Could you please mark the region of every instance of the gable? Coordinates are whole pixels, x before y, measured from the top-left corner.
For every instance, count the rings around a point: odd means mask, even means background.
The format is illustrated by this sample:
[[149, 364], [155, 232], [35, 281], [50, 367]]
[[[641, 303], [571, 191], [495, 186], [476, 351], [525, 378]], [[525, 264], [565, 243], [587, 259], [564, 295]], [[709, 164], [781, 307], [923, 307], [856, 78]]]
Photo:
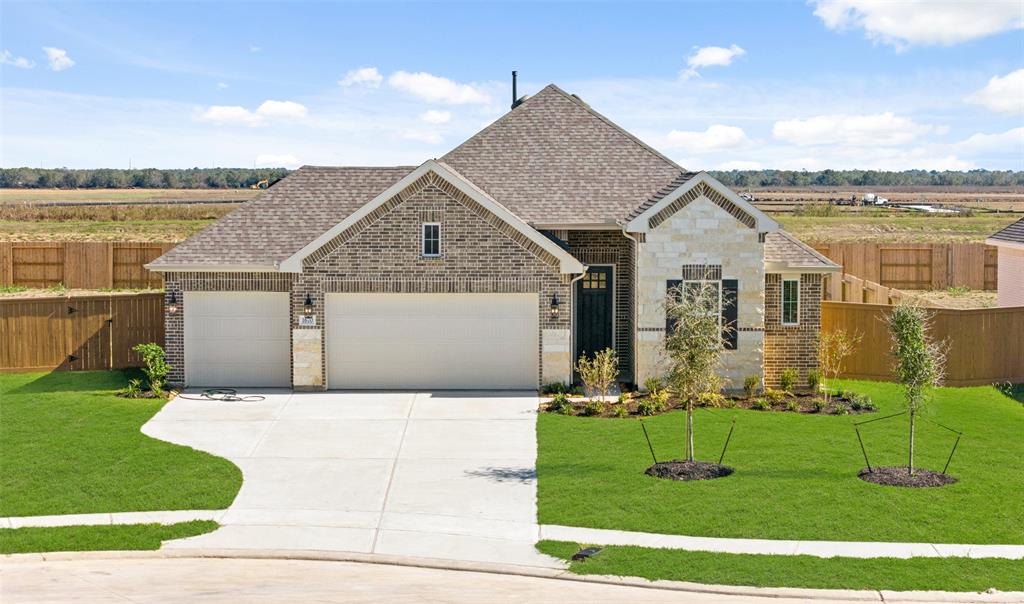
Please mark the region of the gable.
[[744, 226], [759, 232], [773, 232], [779, 229], [779, 225], [761, 211], [710, 176], [703, 172], [685, 180], [675, 191], [663, 196], [660, 200], [646, 208], [630, 221], [626, 227], [629, 232], [643, 233], [656, 228], [684, 208], [698, 199], [706, 199], [723, 210]]
[[583, 273], [583, 265], [569, 253], [525, 223], [457, 173], [440, 162], [429, 160], [341, 222], [334, 226], [281, 265], [282, 270], [299, 273], [303, 267], [314, 264], [378, 221], [389, 213], [429, 187], [440, 190], [520, 247], [557, 268], [563, 273]]

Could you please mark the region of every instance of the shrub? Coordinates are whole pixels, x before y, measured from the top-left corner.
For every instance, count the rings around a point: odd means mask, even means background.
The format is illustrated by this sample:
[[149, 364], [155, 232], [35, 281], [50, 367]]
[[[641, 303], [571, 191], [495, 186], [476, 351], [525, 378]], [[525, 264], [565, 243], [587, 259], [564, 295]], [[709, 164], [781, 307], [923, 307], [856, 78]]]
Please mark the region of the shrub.
[[716, 408], [722, 406], [726, 398], [721, 393], [715, 392], [705, 392], [699, 394], [697, 397], [696, 406], [701, 407], [711, 407]]
[[586, 416], [600, 416], [604, 411], [604, 403], [599, 400], [590, 400], [584, 405], [582, 414]]
[[850, 407], [846, 403], [840, 402], [836, 402], [833, 408], [834, 415], [848, 415], [850, 412]]
[[772, 410], [772, 402], [766, 398], [762, 397], [754, 400], [751, 405], [751, 409], [762, 411], [768, 411]]
[[603, 398], [607, 396], [618, 375], [618, 357], [614, 350], [609, 347], [601, 351], [594, 353], [592, 359], [583, 354], [577, 362], [576, 367], [581, 379], [590, 393], [596, 393]]
[[756, 394], [760, 386], [761, 378], [759, 374], [752, 374], [745, 377], [743, 387], [745, 395], [749, 398], [753, 398]]
[[621, 405], [625, 403], [631, 398], [629, 394], [624, 392], [622, 392], [618, 395], [617, 402], [617, 403]]
[[786, 403], [786, 410], [790, 412], [799, 412], [801, 409], [799, 402], [795, 400], [791, 400]]
[[[846, 358], [852, 354], [862, 339], [862, 335], [858, 333], [848, 333], [842, 329], [831, 331], [822, 331], [819, 336], [818, 355], [821, 374], [824, 378], [835, 379], [841, 371]], [[831, 393], [827, 390], [825, 394], [827, 400], [831, 398]]]
[[629, 411], [627, 407], [623, 404], [613, 406], [613, 413], [614, 417], [619, 418], [623, 418], [628, 417]]
[[734, 408], [738, 405], [736, 399], [729, 397], [723, 397], [721, 404], [722, 408]]
[[564, 415], [572, 415], [574, 411], [572, 403], [565, 393], [556, 393], [547, 408], [547, 411]]
[[141, 379], [133, 378], [128, 380], [128, 384], [118, 393], [122, 396], [128, 398], [140, 398], [142, 394], [142, 384]]
[[541, 390], [543, 394], [553, 394], [566, 393], [571, 389], [568, 385], [562, 382], [552, 382], [554, 383], [545, 384]]
[[820, 413], [826, 410], [828, 403], [824, 400], [820, 398], [816, 398], [812, 401], [811, 408], [814, 413]]
[[171, 367], [165, 361], [165, 353], [160, 345], [153, 343], [139, 344], [131, 349], [141, 356], [145, 365], [142, 371], [146, 375], [149, 385], [149, 389], [155, 394], [159, 395], [163, 393], [166, 382], [166, 377]]
[[644, 416], [652, 416], [657, 414], [664, 410], [664, 404], [654, 397], [647, 397], [639, 401], [637, 408], [637, 414]]
[[807, 374], [807, 387], [813, 392], [819, 392], [822, 384], [822, 376], [820, 370], [816, 369], [810, 369]]
[[792, 392], [798, 378], [798, 374], [796, 370], [792, 368], [787, 368], [782, 371], [779, 379], [780, 387], [783, 391]]
[[67, 292], [67, 287], [61, 282], [48, 286], [46, 289], [48, 292], [53, 293], [62, 294]]
[[772, 403], [774, 404], [781, 403], [787, 398], [787, 393], [786, 391], [767, 388], [764, 391], [764, 397]]
[[658, 377], [648, 377], [644, 382], [644, 388], [651, 394], [655, 394], [662, 391], [663, 387], [664, 387], [662, 378]]

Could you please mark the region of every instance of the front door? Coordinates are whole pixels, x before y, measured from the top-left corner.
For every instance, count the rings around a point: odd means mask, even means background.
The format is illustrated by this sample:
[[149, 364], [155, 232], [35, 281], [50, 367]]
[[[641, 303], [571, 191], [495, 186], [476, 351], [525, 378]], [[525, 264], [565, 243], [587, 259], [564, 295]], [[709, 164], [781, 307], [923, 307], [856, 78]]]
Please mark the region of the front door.
[[574, 362], [583, 355], [590, 357], [595, 353], [607, 348], [614, 348], [613, 323], [613, 269], [609, 266], [598, 266], [589, 268], [585, 276], [576, 283], [576, 353]]

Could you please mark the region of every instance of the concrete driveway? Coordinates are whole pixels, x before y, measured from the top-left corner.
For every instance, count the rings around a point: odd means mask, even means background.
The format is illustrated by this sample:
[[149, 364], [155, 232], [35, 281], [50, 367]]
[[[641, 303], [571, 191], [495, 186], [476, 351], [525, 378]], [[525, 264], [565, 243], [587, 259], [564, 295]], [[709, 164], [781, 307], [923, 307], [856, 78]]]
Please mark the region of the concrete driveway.
[[241, 490], [221, 521], [222, 528], [212, 533], [169, 543], [164, 547], [183, 548], [333, 550], [555, 567], [561, 563], [533, 550], [539, 534], [536, 516], [536, 393], [529, 392], [330, 392], [252, 391], [267, 397], [261, 402], [222, 402], [175, 399], [141, 428], [145, 434], [226, 457], [242, 469], [244, 480]]

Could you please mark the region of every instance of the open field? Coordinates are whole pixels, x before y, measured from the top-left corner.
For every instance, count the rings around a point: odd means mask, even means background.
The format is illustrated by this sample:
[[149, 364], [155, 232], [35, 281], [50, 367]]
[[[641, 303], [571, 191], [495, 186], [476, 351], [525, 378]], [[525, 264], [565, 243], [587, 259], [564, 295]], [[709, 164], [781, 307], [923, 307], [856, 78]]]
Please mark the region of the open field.
[[1024, 214], [977, 214], [973, 216], [875, 213], [854, 213], [842, 212], [834, 216], [798, 216], [790, 214], [777, 214], [773, 216], [788, 231], [803, 241], [812, 242], [883, 242], [926, 243], [981, 242], [988, 236], [1021, 218]]
[[[932, 423], [937, 422], [965, 432], [948, 469], [960, 482], [939, 488], [912, 489], [880, 486], [858, 479], [858, 472], [865, 466], [852, 421], [884, 417], [904, 410], [899, 384], [843, 380], [834, 385], [870, 396], [879, 411], [869, 415], [843, 416], [732, 409], [699, 409], [694, 416], [697, 458], [717, 461], [734, 416], [737, 424], [723, 462], [736, 473], [716, 480], [681, 482], [655, 479], [644, 474], [652, 459], [638, 420], [571, 417], [545, 413], [538, 418], [538, 513], [540, 523], [694, 536], [779, 539], [1024, 544], [1024, 506], [1019, 505], [1024, 473], [1024, 406], [992, 387], [938, 388], [916, 434], [916, 466], [942, 471], [956, 436]], [[872, 465], [898, 465], [906, 462], [907, 418], [901, 416], [864, 426], [861, 430]], [[659, 460], [679, 459], [683, 451], [685, 413], [675, 411], [643, 419]]]
[[1024, 189], [994, 187], [990, 188], [974, 187], [843, 187], [771, 188], [767, 189], [736, 187], [737, 192], [753, 195], [756, 205], [766, 210], [785, 210], [800, 205], [824, 204], [830, 201], [860, 199], [867, 193], [873, 193], [894, 203], [934, 204], [951, 205], [966, 208], [1024, 212]]
[[106, 202], [115, 203], [136, 202], [140, 203], [153, 202], [184, 201], [244, 201], [250, 199], [260, 191], [249, 189], [0, 189], [0, 204], [25, 203], [65, 203], [84, 202], [91, 203]]

